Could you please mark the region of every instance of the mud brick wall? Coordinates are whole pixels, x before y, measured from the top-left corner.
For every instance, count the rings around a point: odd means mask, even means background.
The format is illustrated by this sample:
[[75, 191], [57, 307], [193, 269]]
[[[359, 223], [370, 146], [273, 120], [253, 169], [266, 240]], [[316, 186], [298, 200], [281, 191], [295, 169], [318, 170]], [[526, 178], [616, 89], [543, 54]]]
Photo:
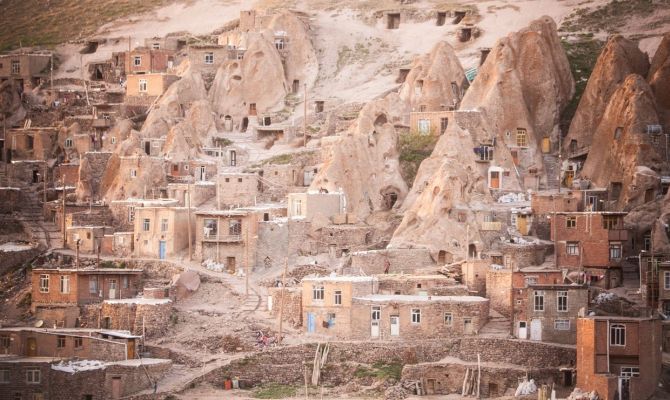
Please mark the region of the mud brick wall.
[[500, 248], [500, 250], [505, 257], [511, 257], [513, 268], [522, 268], [534, 265], [540, 265], [544, 263], [545, 257], [553, 252], [553, 245], [541, 243], [539, 244], [526, 244], [522, 245], [509, 243], [503, 243]]
[[40, 254], [41, 252], [39, 248], [33, 247], [33, 248], [21, 251], [0, 251], [0, 275], [2, 275], [7, 271], [11, 270], [12, 268], [17, 267], [31, 260]]
[[91, 342], [84, 344], [89, 346], [89, 354], [95, 357], [95, 359], [107, 361], [121, 361], [126, 359], [127, 355], [125, 342], [117, 342], [109, 340], [89, 340]]
[[127, 330], [136, 335], [140, 335], [145, 334], [147, 338], [158, 336], [165, 334], [169, 325], [169, 319], [172, 312], [172, 303], [170, 302], [163, 304], [130, 304], [124, 303], [118, 304], [105, 302], [102, 306], [102, 313], [103, 317], [111, 317], [111, 329]]
[[79, 307], [80, 313], [79, 317], [80, 319], [80, 326], [83, 328], [87, 328], [96, 329], [101, 327], [100, 323], [101, 319], [101, 314], [102, 304], [92, 304], [90, 305], [84, 305]]
[[[70, 214], [67, 215], [66, 220], [66, 224], [69, 226], [111, 226], [113, 222], [113, 217], [111, 211], [106, 207], [92, 207], [91, 209]], [[107, 232], [111, 234], [111, 229]]]
[[50, 386], [49, 400], [56, 400], [83, 399], [85, 395], [92, 395], [94, 399], [105, 399], [105, 394], [104, 385], [105, 371], [103, 368], [95, 370], [87, 371], [81, 371], [74, 374], [67, 372], [52, 370], [50, 372], [49, 381]]
[[20, 190], [17, 188], [0, 188], [0, 214], [8, 214], [18, 210], [18, 206], [20, 203]]
[[428, 249], [385, 249], [380, 250], [357, 252], [352, 254], [352, 258], [351, 271], [357, 271], [361, 270], [368, 274], [380, 274], [384, 273], [384, 269], [385, 261], [388, 260], [390, 264], [389, 272], [394, 273], [399, 273], [403, 272], [410, 273], [416, 269], [436, 265]]
[[90, 193], [93, 198], [98, 199], [101, 197], [100, 188], [100, 184], [104, 175], [108, 161], [112, 154], [111, 152], [87, 152], [83, 154], [83, 158], [87, 160], [89, 166], [88, 171], [90, 171], [91, 175], [79, 178], [85, 178], [90, 188]]
[[512, 284], [511, 279], [512, 272], [511, 269], [496, 270], [490, 269], [486, 272], [486, 296], [490, 301], [490, 308], [508, 317], [511, 315], [511, 288]]
[[121, 377], [122, 397], [127, 396], [133, 393], [152, 387], [152, 381], [150, 381], [148, 376], [155, 380], [158, 380], [165, 375], [172, 366], [172, 362], [167, 359], [159, 363], [144, 363], [143, 366], [138, 365], [107, 365], [104, 384], [105, 393], [111, 393], [113, 377]]

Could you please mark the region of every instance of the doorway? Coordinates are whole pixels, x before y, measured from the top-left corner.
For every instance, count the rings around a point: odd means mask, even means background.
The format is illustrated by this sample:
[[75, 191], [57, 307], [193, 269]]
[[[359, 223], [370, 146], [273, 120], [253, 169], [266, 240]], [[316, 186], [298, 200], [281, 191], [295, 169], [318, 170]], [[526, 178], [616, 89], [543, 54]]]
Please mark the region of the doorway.
[[37, 356], [37, 345], [36, 338], [28, 338], [27, 341], [26, 352], [26, 356], [29, 357], [33, 357]]
[[517, 335], [519, 339], [527, 339], [527, 322], [525, 321], [519, 321], [518, 329], [518, 333]]
[[300, 88], [300, 84], [299, 80], [293, 80], [292, 85], [292, 93], [296, 94], [299, 92]]
[[473, 325], [472, 320], [471, 318], [464, 318], [464, 334], [466, 335], [470, 335], [474, 334], [474, 329]]
[[427, 379], [426, 382], [426, 393], [427, 395], [431, 395], [435, 394], [436, 380], [434, 379]]
[[542, 153], [544, 153], [546, 154], [550, 152], [551, 148], [550, 138], [548, 137], [543, 137], [542, 142]]
[[121, 377], [113, 377], [112, 380], [111, 398], [113, 399], [117, 399], [121, 398], [121, 391], [122, 387], [121, 386]]
[[389, 13], [391, 14], [387, 14], [387, 29], [399, 29], [400, 21], [400, 14], [396, 13]]
[[498, 171], [491, 171], [490, 174], [490, 188], [497, 189], [501, 188], [500, 187], [500, 172]]
[[242, 119], [242, 123], [240, 129], [241, 132], [246, 132], [248, 125], [248, 119], [249, 118], [245, 117]]
[[314, 313], [308, 312], [307, 315], [307, 328], [308, 333], [313, 333], [315, 332], [316, 322], [316, 318]]
[[390, 316], [390, 335], [393, 336], [399, 336], [399, 328], [400, 324], [399, 320], [399, 316]]
[[144, 150], [147, 155], [151, 155], [151, 143], [149, 141], [145, 141], [144, 146]]
[[160, 242], [159, 240], [159, 259], [165, 259], [166, 257], [166, 241], [161, 240]]
[[201, 181], [205, 181], [206, 179], [206, 167], [204, 166], [200, 166], [199, 169], [199, 180]]
[[540, 319], [532, 319], [531, 322], [531, 333], [530, 338], [531, 340], [540, 341], [542, 340], [542, 323]]
[[236, 151], [232, 150], [230, 152], [230, 166], [236, 166]]
[[226, 260], [226, 266], [229, 273], [234, 274], [236, 270], [236, 261], [235, 257], [227, 257]]
[[135, 339], [128, 339], [127, 344], [127, 359], [129, 359], [131, 360], [135, 358]]
[[115, 299], [116, 297], [117, 283], [116, 279], [110, 279], [109, 284], [109, 293], [108, 291], [109, 297], [107, 298], [111, 299]]
[[447, 13], [445, 12], [438, 12], [437, 15], [437, 19], [436, 24], [437, 26], [441, 26], [445, 25]]

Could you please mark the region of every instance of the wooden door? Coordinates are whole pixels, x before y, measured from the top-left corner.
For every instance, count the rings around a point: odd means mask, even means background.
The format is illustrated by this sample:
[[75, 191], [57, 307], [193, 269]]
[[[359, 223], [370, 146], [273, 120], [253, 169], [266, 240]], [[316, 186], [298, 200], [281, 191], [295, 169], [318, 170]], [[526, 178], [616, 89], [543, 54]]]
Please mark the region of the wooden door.
[[426, 384], [426, 394], [429, 395], [435, 394], [436, 379], [427, 379]]
[[523, 235], [527, 235], [527, 219], [525, 215], [518, 215], [517, 218], [517, 228], [519, 232]]
[[111, 398], [113, 399], [117, 399], [121, 398], [122, 389], [121, 384], [121, 378], [119, 377], [113, 377], [112, 379], [112, 383]]
[[500, 188], [500, 172], [498, 171], [491, 171], [490, 174], [490, 187], [496, 189]]
[[109, 284], [109, 289], [108, 294], [109, 294], [108, 298], [111, 299], [116, 299], [117, 286], [117, 282], [116, 279], [110, 279]]
[[565, 176], [565, 183], [566, 187], [572, 187], [573, 180], [574, 178], [574, 171], [572, 170], [567, 170]]
[[232, 274], [235, 273], [236, 269], [236, 261], [235, 257], [227, 257], [226, 262], [226, 264], [228, 272]]
[[26, 355], [28, 357], [33, 357], [37, 356], [37, 345], [36, 338], [28, 338], [27, 340]]
[[135, 358], [135, 339], [128, 339], [127, 344], [127, 359], [131, 360]]
[[550, 138], [548, 137], [544, 137], [542, 140], [542, 153], [546, 153], [545, 154], [550, 152], [551, 148]]

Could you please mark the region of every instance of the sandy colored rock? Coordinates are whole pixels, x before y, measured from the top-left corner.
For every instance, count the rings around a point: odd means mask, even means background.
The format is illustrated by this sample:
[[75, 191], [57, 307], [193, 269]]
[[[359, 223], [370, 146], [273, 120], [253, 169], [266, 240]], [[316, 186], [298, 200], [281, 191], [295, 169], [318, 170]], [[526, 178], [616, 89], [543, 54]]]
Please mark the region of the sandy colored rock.
[[658, 172], [667, 174], [667, 164], [661, 150], [652, 144], [650, 136], [646, 133], [647, 125], [659, 124], [653, 93], [646, 81], [640, 75], [630, 74], [612, 95], [604, 112], [603, 117], [594, 134], [592, 148], [588, 155], [581, 173], [582, 178], [590, 180], [595, 187], [611, 187], [612, 181], [621, 184], [621, 193], [618, 199], [617, 209], [630, 210], [644, 201], [645, 190], [656, 185]]
[[25, 118], [26, 112], [22, 104], [20, 95], [17, 89], [10, 80], [0, 83], [0, 114], [6, 119], [6, 123], [8, 126], [12, 126]]
[[176, 289], [176, 294], [178, 300], [184, 299], [196, 291], [197, 291], [201, 283], [199, 274], [195, 271], [189, 269], [173, 277], [173, 282], [172, 282]]
[[398, 136], [393, 124], [408, 115], [409, 110], [406, 103], [396, 94], [392, 93], [382, 99], [368, 103], [361, 111], [357, 120], [348, 131], [337, 136], [322, 138], [323, 166], [310, 186], [312, 190], [326, 189], [330, 192], [342, 191], [346, 194], [347, 211], [355, 213], [362, 221], [375, 211], [388, 209], [390, 205], [387, 201], [393, 193], [396, 197], [396, 206], [400, 204], [406, 195], [408, 188], [399, 171]]
[[648, 81], [655, 96], [659, 114], [666, 130], [670, 128], [670, 33], [667, 33], [663, 38], [653, 58], [649, 72]]
[[436, 111], [448, 109], [448, 107], [457, 107], [469, 84], [465, 77], [463, 68], [453, 49], [447, 42], [441, 41], [436, 44], [430, 53], [419, 57], [413, 62], [412, 67], [405, 80], [399, 92], [401, 99], [408, 102], [412, 111], [419, 111], [422, 105], [426, 111]]
[[569, 131], [564, 140], [564, 148], [580, 148], [591, 145], [594, 134], [602, 118], [609, 99], [628, 75], [632, 73], [646, 76], [649, 69], [649, 63], [647, 55], [641, 52], [635, 43], [619, 35], [610, 38], [598, 58], [580, 101], [578, 107], [570, 125]]

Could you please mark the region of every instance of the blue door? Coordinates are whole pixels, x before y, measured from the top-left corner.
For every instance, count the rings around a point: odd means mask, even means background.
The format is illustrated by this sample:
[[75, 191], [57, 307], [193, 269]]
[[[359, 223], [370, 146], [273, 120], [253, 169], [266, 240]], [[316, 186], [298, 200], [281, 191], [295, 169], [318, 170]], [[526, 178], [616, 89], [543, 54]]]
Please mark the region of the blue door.
[[165, 259], [166, 257], [166, 242], [164, 241], [159, 241], [159, 258], [161, 259]]
[[316, 319], [314, 313], [307, 312], [307, 322], [308, 332], [310, 333], [314, 333], [315, 331], [316, 323]]

